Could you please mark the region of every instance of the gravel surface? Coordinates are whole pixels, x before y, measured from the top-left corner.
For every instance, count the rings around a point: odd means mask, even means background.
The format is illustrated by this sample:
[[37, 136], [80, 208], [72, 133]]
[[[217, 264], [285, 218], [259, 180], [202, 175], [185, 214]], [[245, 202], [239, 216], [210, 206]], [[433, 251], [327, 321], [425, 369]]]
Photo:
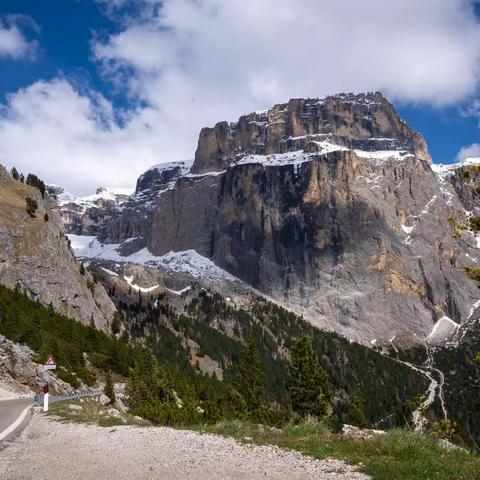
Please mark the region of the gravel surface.
[[232, 439], [161, 427], [146, 428], [126, 426], [108, 428], [82, 424], [64, 424], [35, 413], [30, 423], [14, 443], [0, 454], [0, 479], [5, 480], [56, 480], [61, 479], [104, 480], [150, 480], [163, 479], [167, 480], [193, 479], [198, 480], [237, 479], [254, 480], [261, 479], [292, 480], [296, 479], [349, 480], [368, 480], [367, 476], [357, 472], [354, 468], [338, 460], [315, 460], [297, 453], [273, 447], [242, 445]]

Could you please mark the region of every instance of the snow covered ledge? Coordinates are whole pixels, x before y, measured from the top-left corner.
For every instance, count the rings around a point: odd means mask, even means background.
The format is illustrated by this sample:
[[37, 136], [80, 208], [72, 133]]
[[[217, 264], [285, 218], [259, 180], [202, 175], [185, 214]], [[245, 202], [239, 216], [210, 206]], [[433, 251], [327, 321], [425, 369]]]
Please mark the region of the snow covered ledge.
[[456, 331], [460, 326], [459, 324], [455, 322], [447, 316], [442, 316], [436, 323], [433, 328], [430, 334], [425, 338], [425, 342], [430, 345], [437, 345], [446, 342]]

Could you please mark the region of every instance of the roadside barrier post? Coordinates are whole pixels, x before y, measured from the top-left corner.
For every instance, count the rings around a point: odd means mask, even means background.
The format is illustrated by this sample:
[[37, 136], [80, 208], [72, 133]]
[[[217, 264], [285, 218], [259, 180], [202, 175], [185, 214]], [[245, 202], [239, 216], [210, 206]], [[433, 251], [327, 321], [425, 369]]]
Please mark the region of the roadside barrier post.
[[47, 383], [43, 388], [44, 395], [43, 398], [43, 408], [44, 412], [48, 412], [49, 400], [49, 386]]

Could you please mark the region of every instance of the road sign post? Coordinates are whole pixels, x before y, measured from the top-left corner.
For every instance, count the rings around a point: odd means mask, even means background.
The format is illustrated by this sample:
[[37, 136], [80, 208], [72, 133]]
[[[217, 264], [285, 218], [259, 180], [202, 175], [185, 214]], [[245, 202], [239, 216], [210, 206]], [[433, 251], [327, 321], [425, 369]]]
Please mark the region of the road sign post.
[[[44, 412], [48, 412], [49, 404], [49, 384], [50, 382], [48, 377], [48, 381], [43, 390], [44, 390], [43, 407]], [[56, 362], [55, 358], [51, 355], [50, 355], [44, 364], [45, 367], [48, 371], [56, 369]]]
[[44, 412], [48, 412], [49, 402], [49, 387], [48, 382], [43, 388], [43, 408]]

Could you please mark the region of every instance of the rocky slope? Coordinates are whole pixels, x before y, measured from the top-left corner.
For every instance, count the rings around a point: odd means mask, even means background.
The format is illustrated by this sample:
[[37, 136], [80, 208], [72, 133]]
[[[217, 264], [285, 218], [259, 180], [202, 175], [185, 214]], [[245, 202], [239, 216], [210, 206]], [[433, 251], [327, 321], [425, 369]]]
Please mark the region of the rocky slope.
[[192, 173], [185, 173], [184, 165], [169, 173], [155, 174], [155, 187], [151, 188], [150, 174], [142, 175], [136, 193], [116, 216], [107, 220], [99, 235], [99, 241], [117, 245], [122, 255], [137, 255], [148, 252], [150, 261], [174, 252], [193, 250], [252, 287], [283, 303], [322, 327], [339, 331], [353, 338], [369, 340], [407, 330], [425, 338], [440, 318], [446, 316], [458, 323], [465, 321], [478, 297], [477, 284], [465, 276], [465, 268], [479, 260], [474, 236], [468, 229], [458, 234], [450, 218], [466, 222], [465, 201], [453, 184], [439, 181], [432, 169], [430, 156], [423, 138], [399, 118], [391, 104], [379, 93], [363, 95], [344, 94], [320, 99], [296, 100], [242, 117], [235, 124], [222, 123], [201, 132]]
[[4, 336], [0, 335], [0, 400], [11, 398], [16, 398], [26, 396], [32, 396], [41, 392], [44, 385], [49, 383], [53, 392], [58, 393], [66, 393], [73, 390], [71, 386], [59, 379], [42, 365], [34, 361], [35, 353], [27, 346], [18, 344], [7, 340]]
[[[64, 234], [60, 218], [54, 208], [54, 202], [47, 194], [44, 200], [39, 190], [12, 179], [5, 169], [0, 165], [0, 282], [12, 289], [17, 285], [28, 293], [31, 298], [36, 299], [45, 305], [52, 305], [55, 310], [81, 322], [88, 324], [92, 319], [99, 328], [107, 329], [113, 317], [115, 308], [102, 286], [95, 283], [88, 272], [84, 276], [80, 273], [78, 264], [72, 254], [68, 240]], [[37, 201], [38, 207], [33, 218], [26, 212], [26, 196]]]

